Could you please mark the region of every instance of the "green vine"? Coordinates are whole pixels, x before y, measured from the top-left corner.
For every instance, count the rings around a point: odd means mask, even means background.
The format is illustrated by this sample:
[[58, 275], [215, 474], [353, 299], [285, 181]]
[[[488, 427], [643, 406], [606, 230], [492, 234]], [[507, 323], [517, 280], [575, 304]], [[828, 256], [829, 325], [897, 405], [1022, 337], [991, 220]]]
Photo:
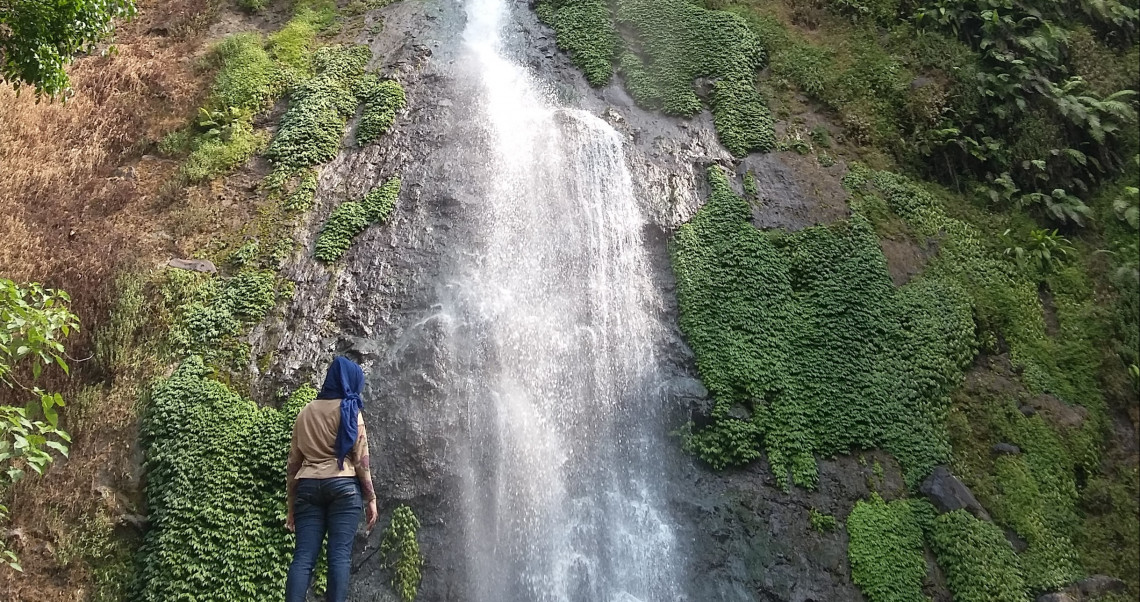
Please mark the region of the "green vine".
[[337, 154], [348, 120], [356, 110], [360, 94], [372, 88], [364, 70], [372, 55], [368, 46], [338, 46], [318, 48], [312, 59], [315, 76], [296, 85], [290, 96], [290, 106], [265, 154], [280, 169], [290, 172], [315, 166], [332, 160]]
[[613, 12], [605, 0], [544, 0], [535, 7], [539, 17], [555, 29], [559, 46], [571, 53], [572, 59], [594, 86], [603, 85], [610, 80], [616, 58], [628, 90], [640, 104], [674, 115], [691, 116], [701, 111], [705, 105], [694, 89], [694, 81], [703, 78], [712, 82], [706, 99], [712, 110], [717, 131], [726, 148], [735, 155], [742, 156], [754, 151], [767, 151], [775, 146], [772, 116], [754, 84], [755, 75], [764, 58], [760, 42], [739, 16], [723, 11], [708, 10], [685, 0], [615, 0]]
[[394, 510], [389, 527], [385, 530], [380, 548], [381, 567], [392, 571], [391, 584], [404, 602], [411, 602], [415, 599], [421, 579], [421, 572], [423, 561], [417, 539], [417, 533], [420, 523], [411, 508], [405, 505], [401, 505]]
[[809, 521], [813, 529], [821, 533], [835, 531], [838, 526], [837, 520], [833, 515], [821, 513], [814, 508], [809, 508]]
[[767, 151], [775, 146], [772, 115], [754, 85], [755, 73], [763, 60], [763, 51], [759, 40], [740, 17], [728, 12], [707, 10], [682, 0], [617, 0], [616, 16], [618, 25], [632, 32], [633, 38], [620, 59], [621, 70], [626, 77], [627, 88], [638, 102], [671, 114], [690, 116], [702, 110], [702, 103], [694, 89], [693, 81], [702, 77], [712, 80], [709, 102], [717, 131], [726, 148], [735, 155], [742, 156], [753, 151]]
[[393, 177], [381, 186], [374, 188], [359, 201], [346, 201], [336, 207], [325, 223], [315, 245], [314, 257], [328, 264], [337, 260], [347, 251], [356, 236], [365, 230], [370, 223], [384, 223], [389, 217], [398, 197], [401, 183], [399, 178]]
[[711, 192], [705, 207], [676, 234], [672, 252], [681, 309], [681, 328], [694, 351], [702, 380], [714, 397], [713, 424], [687, 438], [688, 448], [716, 468], [750, 462], [764, 449], [777, 476], [811, 488], [816, 482], [815, 455], [846, 453], [852, 449], [882, 447], [898, 457], [912, 486], [949, 454], [944, 419], [949, 394], [973, 356], [973, 326], [969, 304], [960, 289], [939, 281], [921, 280], [896, 291], [887, 274], [885, 261], [870, 223], [858, 214], [849, 222], [792, 233], [762, 232], [751, 226], [748, 204], [731, 192], [726, 176], [716, 167], [709, 170]]
[[279, 294], [279, 282], [274, 271], [243, 271], [231, 278], [225, 279], [199, 273], [176, 270], [168, 273], [163, 292], [168, 306], [173, 307], [174, 314], [169, 333], [171, 348], [178, 356], [200, 355], [212, 361], [220, 361], [236, 365], [248, 360], [248, 345], [237, 340], [246, 330], [262, 320], [275, 305]]
[[146, 496], [150, 525], [139, 553], [138, 585], [132, 599], [147, 602], [189, 599], [204, 601], [234, 601], [281, 600], [292, 547], [292, 536], [281, 527], [285, 514], [284, 474], [293, 417], [317, 393], [310, 387], [302, 387], [290, 397], [281, 410], [259, 407], [210, 377], [210, 371], [199, 356], [193, 356], [183, 362], [173, 374], [155, 384], [140, 427], [147, 474]]
[[945, 573], [948, 584], [954, 595], [955, 602], [1029, 602], [1019, 560], [999, 527], [988, 522], [977, 519], [962, 509], [938, 516], [933, 523], [931, 541], [939, 563]]
[[535, 11], [542, 20], [555, 29], [557, 41], [560, 48], [569, 52], [575, 65], [581, 69], [591, 85], [602, 86], [609, 82], [613, 73], [613, 62], [616, 55], [620, 39], [616, 30], [611, 12], [606, 0], [543, 0], [536, 5]]
[[923, 593], [922, 587], [927, 571], [924, 548], [923, 518], [929, 520], [933, 514], [933, 508], [924, 502], [912, 500], [898, 500], [887, 503], [875, 492], [869, 500], [857, 502], [847, 519], [847, 529], [849, 536], [848, 554], [851, 562], [852, 579], [870, 602], [914, 602], [929, 600]]
[[384, 80], [376, 83], [374, 87], [363, 94], [364, 102], [364, 110], [357, 128], [356, 136], [358, 143], [362, 145], [370, 143], [389, 131], [395, 119], [396, 112], [406, 107], [406, 99], [404, 90], [400, 84], [393, 80]]

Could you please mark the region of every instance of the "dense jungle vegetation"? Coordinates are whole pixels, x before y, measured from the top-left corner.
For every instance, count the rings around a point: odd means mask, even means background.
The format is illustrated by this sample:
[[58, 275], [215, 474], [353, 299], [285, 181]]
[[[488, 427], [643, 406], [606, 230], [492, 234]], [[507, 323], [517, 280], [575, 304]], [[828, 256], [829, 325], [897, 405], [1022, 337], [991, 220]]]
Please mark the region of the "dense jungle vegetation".
[[[885, 448], [899, 461], [912, 494], [937, 465], [949, 465], [994, 516], [993, 524], [960, 511], [940, 516], [921, 498], [861, 501], [847, 517], [853, 578], [870, 600], [921, 600], [928, 575], [923, 550], [932, 550], [956, 600], [1027, 600], [1099, 572], [1127, 581], [1122, 599], [1140, 594], [1136, 447], [1138, 368], [1138, 226], [1140, 170], [1136, 108], [1140, 69], [1136, 2], [819, 0], [757, 1], [541, 0], [537, 10], [594, 86], [618, 80], [640, 105], [683, 117], [711, 109], [720, 139], [735, 156], [772, 149], [812, 156], [822, 168], [846, 161], [850, 219], [797, 232], [760, 231], [751, 224], [752, 208], [765, 206], [751, 175], [709, 168], [709, 201], [676, 235], [672, 247], [685, 336], [694, 350], [701, 378], [716, 400], [711, 423], [690, 433], [686, 446], [719, 470], [764, 459], [785, 486], [816, 487], [817, 458], [864, 449]], [[901, 286], [893, 284], [880, 240], [933, 249], [920, 273]], [[987, 368], [995, 361], [1009, 363], [1009, 373]]]
[[[9, 567], [0, 588], [18, 599], [165, 600], [181, 599], [280, 600], [294, 536], [282, 528], [285, 512], [284, 469], [293, 417], [317, 392], [307, 384], [260, 405], [250, 398], [250, 331], [293, 294], [293, 283], [278, 274], [284, 262], [298, 251], [295, 233], [313, 208], [321, 166], [338, 155], [350, 121], [360, 112], [353, 143], [360, 146], [381, 142], [407, 103], [400, 83], [367, 69], [373, 55], [369, 47], [339, 41], [344, 28], [361, 28], [361, 13], [386, 5], [384, 0], [337, 5], [329, 0], [285, 2], [257, 28], [204, 41], [200, 32], [225, 8], [257, 24], [268, 2], [243, 2], [235, 8], [208, 1], [178, 24], [185, 42], [204, 46], [193, 67], [200, 89], [177, 117], [147, 131], [139, 143], [161, 166], [142, 197], [152, 193], [183, 241], [175, 253], [196, 258], [201, 271], [145, 267], [155, 250], [132, 240], [131, 251], [148, 260], [86, 267], [115, 272], [107, 307], [81, 307], [64, 291], [0, 280], [0, 381], [11, 394], [0, 399], [0, 505], [0, 520], [18, 520], [15, 536], [0, 538], [0, 560]], [[37, 99], [73, 95], [75, 104], [84, 104], [83, 88], [66, 90], [65, 54], [90, 49], [109, 29], [110, 17], [134, 13], [132, 2], [81, 4], [84, 14], [57, 15], [59, 44], [60, 68], [47, 74], [16, 70], [22, 56], [4, 47], [5, 81], [34, 88]], [[314, 256], [333, 264], [370, 223], [384, 223], [396, 203], [401, 181], [394, 173], [361, 199], [340, 202], [325, 224]], [[400, 506], [384, 533], [382, 566], [391, 572], [393, 588], [403, 600], [415, 598], [422, 563], [416, 538], [419, 523], [411, 507]], [[234, 220], [209, 226], [209, 216], [194, 210], [201, 193], [222, 188], [248, 208]], [[80, 384], [66, 380], [72, 364], [63, 341], [78, 336], [80, 313], [96, 327], [81, 344], [93, 350]], [[41, 482], [23, 478], [28, 471], [43, 473], [51, 461], [69, 454], [82, 462], [66, 461]], [[25, 181], [6, 181], [5, 193], [48, 192]], [[95, 494], [93, 499], [66, 500], [70, 492], [51, 493], [59, 485]], [[15, 46], [26, 30], [13, 26], [1, 41]], [[52, 121], [55, 116], [30, 114], [11, 122]], [[54, 278], [82, 289], [83, 278]], [[29, 165], [23, 178], [34, 180], [42, 173]], [[67, 28], [67, 18], [88, 18], [89, 22]], [[285, 108], [276, 124], [269, 116], [278, 104]], [[41, 549], [29, 544], [29, 536], [50, 542]], [[132, 100], [154, 102], [144, 90]], [[107, 453], [107, 446], [123, 446], [125, 453]], [[134, 448], [141, 452], [142, 467], [130, 455]], [[145, 485], [133, 475], [145, 470]], [[131, 180], [151, 179], [132, 171]], [[177, 15], [177, 6], [158, 8]], [[66, 397], [45, 387], [65, 389]], [[253, 182], [233, 190], [236, 181]]]
[[[907, 483], [906, 495], [873, 494], [838, 517], [815, 512], [810, 522], [819, 531], [845, 530], [852, 578], [870, 602], [928, 600], [932, 565], [957, 602], [1028, 601], [1097, 573], [1123, 579], [1126, 590], [1101, 599], [1133, 600], [1140, 596], [1140, 25], [1136, 0], [539, 0], [533, 4], [592, 86], [622, 85], [642, 107], [690, 118], [708, 109], [724, 147], [738, 159], [761, 151], [805, 158], [822, 169], [840, 165], [851, 215], [847, 219], [793, 232], [757, 229], [751, 217], [765, 202], [751, 173], [713, 164], [707, 170], [706, 203], [670, 242], [684, 333], [715, 404], [706, 426], [690, 428], [683, 445], [715, 471], [765, 461], [783, 488], [818, 486], [818, 464], [829, 457], [880, 448], [897, 460]], [[253, 399], [249, 333], [294, 294], [281, 266], [301, 251], [293, 234], [314, 214], [321, 169], [347, 145], [382, 144], [408, 102], [398, 81], [371, 68], [372, 50], [354, 43], [365, 14], [391, 0], [125, 0], [68, 3], [75, 11], [38, 14], [26, 0], [0, 0], [0, 589], [16, 600], [279, 600], [291, 536], [282, 529], [288, 428], [311, 388], [282, 390], [273, 399]], [[362, 198], [344, 198], [326, 213], [312, 256], [328, 270], [367, 227], [385, 228], [401, 191], [400, 173], [382, 174]], [[405, 601], [415, 599], [422, 563], [413, 508], [392, 508], [381, 560]], [[972, 490], [993, 520], [960, 511], [941, 513], [918, 492], [936, 466], [948, 466]], [[923, 257], [919, 272], [899, 282], [889, 247]], [[154, 269], [171, 254], [209, 260], [216, 271]], [[216, 33], [221, 12], [243, 25]]]

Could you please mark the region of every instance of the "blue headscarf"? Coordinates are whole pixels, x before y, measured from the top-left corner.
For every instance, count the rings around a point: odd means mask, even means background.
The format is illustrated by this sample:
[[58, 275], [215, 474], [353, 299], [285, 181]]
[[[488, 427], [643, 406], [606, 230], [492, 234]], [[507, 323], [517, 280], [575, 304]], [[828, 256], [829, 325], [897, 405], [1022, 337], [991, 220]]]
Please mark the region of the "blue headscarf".
[[321, 391], [317, 394], [317, 399], [342, 399], [340, 410], [341, 417], [335, 444], [335, 450], [339, 469], [343, 469], [344, 460], [355, 444], [358, 434], [358, 416], [362, 406], [361, 392], [364, 384], [364, 375], [359, 365], [342, 356], [337, 356], [328, 369]]

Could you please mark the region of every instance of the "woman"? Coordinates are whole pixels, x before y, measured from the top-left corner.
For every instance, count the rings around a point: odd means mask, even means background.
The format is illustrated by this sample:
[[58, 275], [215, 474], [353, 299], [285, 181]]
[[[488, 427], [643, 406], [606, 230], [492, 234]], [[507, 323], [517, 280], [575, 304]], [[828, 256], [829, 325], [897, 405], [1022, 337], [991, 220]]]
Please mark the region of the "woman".
[[359, 523], [362, 504], [366, 502], [367, 529], [371, 530], [377, 519], [376, 499], [369, 469], [368, 443], [363, 419], [360, 414], [362, 403], [360, 396], [364, 380], [361, 367], [344, 357], [337, 357], [329, 367], [323, 386], [316, 399], [301, 410], [294, 424], [288, 464], [287, 528], [296, 533], [296, 547], [286, 584], [286, 602], [304, 602], [321, 543], [327, 534], [328, 581], [326, 596], [327, 602], [343, 602], [347, 596], [353, 541]]

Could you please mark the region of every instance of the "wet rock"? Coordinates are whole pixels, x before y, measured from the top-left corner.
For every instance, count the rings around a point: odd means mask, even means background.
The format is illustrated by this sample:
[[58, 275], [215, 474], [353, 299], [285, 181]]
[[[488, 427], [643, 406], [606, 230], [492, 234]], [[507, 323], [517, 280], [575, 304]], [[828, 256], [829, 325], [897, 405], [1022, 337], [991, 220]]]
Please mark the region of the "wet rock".
[[1024, 405], [1019, 407], [1020, 413], [1027, 417], [1033, 416], [1037, 414], [1037, 409], [1028, 405]]
[[1126, 585], [1122, 580], [1112, 577], [1104, 575], [1093, 575], [1079, 581], [1065, 590], [1071, 593], [1075, 590], [1087, 599], [1090, 599], [1111, 593], [1123, 593], [1126, 589]]
[[1028, 547], [1028, 542], [1012, 530], [1006, 529], [1004, 533], [1007, 540], [1016, 553], [1023, 553]]
[[991, 518], [972, 493], [961, 481], [952, 475], [947, 467], [939, 466], [920, 484], [920, 492], [929, 498], [941, 514], [963, 509], [980, 519], [990, 522]]
[[992, 446], [992, 450], [995, 454], [1016, 455], [1020, 455], [1021, 451], [1019, 447], [1008, 443], [1000, 442]]
[[1111, 593], [1125, 593], [1126, 585], [1122, 580], [1105, 575], [1093, 575], [1080, 580], [1058, 592], [1051, 592], [1043, 594], [1037, 598], [1035, 602], [1091, 602]]
[[1086, 408], [1079, 406], [1071, 405], [1051, 394], [1043, 394], [1035, 397], [1028, 404], [1047, 417], [1052, 423], [1065, 428], [1079, 428], [1087, 418], [1088, 412]]
[[199, 272], [204, 273], [217, 273], [217, 268], [210, 260], [198, 260], [176, 259], [172, 259], [168, 261], [167, 266], [172, 268]]
[[729, 409], [728, 414], [731, 417], [740, 420], [748, 421], [752, 419], [752, 412], [744, 406], [740, 404], [735, 404]]

